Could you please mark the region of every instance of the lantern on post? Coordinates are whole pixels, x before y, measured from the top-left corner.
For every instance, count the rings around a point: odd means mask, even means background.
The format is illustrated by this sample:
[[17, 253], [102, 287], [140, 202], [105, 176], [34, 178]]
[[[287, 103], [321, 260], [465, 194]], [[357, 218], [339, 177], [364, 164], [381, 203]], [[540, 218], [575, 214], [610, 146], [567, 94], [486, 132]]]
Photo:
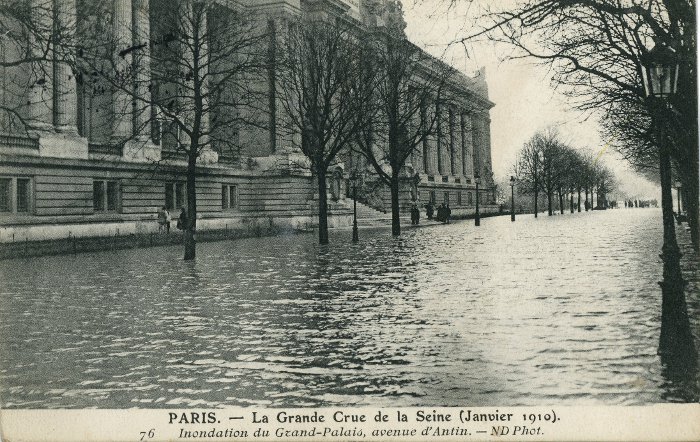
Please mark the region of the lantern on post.
[[[670, 100], [677, 90], [679, 65], [676, 50], [663, 44], [658, 44], [641, 58], [643, 64], [642, 71], [645, 91], [652, 119], [656, 141], [659, 151], [659, 171], [662, 195], [663, 243], [661, 256], [663, 263], [663, 279], [660, 283], [662, 290], [662, 322], [659, 349], [660, 354], [676, 354], [680, 347], [677, 343], [689, 341], [688, 334], [678, 326], [682, 318], [688, 319], [681, 312], [685, 311], [684, 289], [685, 283], [683, 279], [680, 264], [681, 253], [676, 238], [673, 216], [672, 184], [672, 175], [670, 143], [667, 139], [666, 122], [672, 108]], [[693, 352], [695, 347], [691, 345]]]
[[642, 71], [643, 80], [646, 96], [665, 99], [676, 93], [678, 80], [679, 66], [676, 51], [668, 46], [660, 44], [656, 44], [651, 50], [644, 55], [642, 61], [644, 64]]

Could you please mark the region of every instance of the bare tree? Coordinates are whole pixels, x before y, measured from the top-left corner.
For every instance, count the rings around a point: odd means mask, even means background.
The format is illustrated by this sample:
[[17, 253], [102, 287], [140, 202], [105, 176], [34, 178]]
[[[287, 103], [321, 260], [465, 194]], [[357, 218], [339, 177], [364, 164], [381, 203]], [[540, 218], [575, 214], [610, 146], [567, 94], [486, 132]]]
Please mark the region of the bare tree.
[[[396, 26], [379, 29], [373, 36], [372, 44], [373, 54], [371, 59], [374, 64], [376, 83], [373, 102], [377, 107], [377, 111], [370, 114], [371, 124], [362, 125], [365, 129], [356, 142], [359, 149], [373, 167], [381, 181], [390, 188], [392, 213], [392, 235], [397, 236], [401, 234], [399, 197], [401, 182], [401, 174], [407, 161], [416, 150], [425, 143], [428, 137], [435, 134], [438, 126], [439, 108], [451, 70], [446, 65], [431, 57], [407, 40], [401, 27]], [[434, 112], [426, 112], [429, 105], [437, 106]]]
[[538, 206], [538, 198], [541, 186], [542, 176], [542, 170], [541, 147], [544, 142], [542, 133], [537, 133], [529, 140], [525, 144], [518, 154], [518, 158], [514, 170], [515, 175], [518, 181], [518, 188], [520, 193], [533, 195], [534, 203], [534, 215], [537, 219], [539, 209]]
[[263, 67], [261, 50], [265, 35], [256, 30], [256, 22], [239, 10], [207, 1], [179, 0], [175, 3], [163, 0], [151, 0], [151, 9], [156, 12], [149, 15], [149, 9], [135, 11], [149, 21], [150, 30], [137, 28], [138, 20], [131, 26], [131, 12], [115, 10], [112, 16], [114, 27], [123, 31], [99, 35], [100, 19], [79, 28], [80, 42], [76, 67], [82, 74], [80, 78], [86, 90], [108, 95], [112, 99], [110, 143], [135, 149], [145, 148], [154, 137], [162, 145], [161, 160], [184, 159], [186, 163], [186, 221], [183, 226], [185, 241], [184, 260], [190, 260], [196, 257], [197, 187], [198, 164], [215, 162], [215, 150], [222, 155], [235, 155], [239, 147], [232, 133], [245, 124], [252, 124], [251, 111], [260, 99], [250, 86]]
[[564, 164], [566, 158], [564, 145], [559, 138], [559, 134], [553, 129], [548, 129], [541, 134], [541, 136], [536, 138], [541, 161], [541, 173], [540, 190], [546, 194], [548, 207], [548, 215], [553, 216], [553, 200], [555, 192], [560, 191], [563, 180], [567, 173], [567, 170]]
[[[659, 167], [659, 147], [668, 148], [681, 181], [688, 194], [688, 210], [692, 241], [697, 251], [700, 247], [700, 227], [698, 223], [698, 151], [695, 0], [627, 0], [614, 2], [606, 0], [526, 0], [513, 9], [487, 9], [484, 15], [487, 25], [465, 39], [484, 35], [517, 48], [514, 58], [532, 58], [552, 67], [555, 73], [554, 82], [569, 95], [580, 109], [597, 114], [603, 123], [603, 128], [615, 141], [614, 146], [637, 167]], [[642, 72], [646, 55], [654, 44], [668, 47], [675, 51], [679, 65], [678, 92], [671, 100], [669, 107], [657, 106], [645, 97]], [[655, 122], [666, 127], [662, 139], [653, 130]], [[669, 196], [671, 179], [662, 180], [662, 191]], [[665, 208], [665, 218], [671, 216]]]
[[317, 181], [318, 197], [319, 243], [328, 244], [328, 222], [327, 177], [328, 168], [334, 163], [339, 152], [350, 147], [364, 126], [368, 123], [368, 119], [357, 117], [369, 114], [373, 105], [371, 93], [372, 88], [356, 87], [358, 81], [373, 82], [368, 76], [371, 71], [363, 68], [362, 45], [357, 39], [354, 30], [342, 22], [322, 19], [303, 19], [292, 23], [286, 33], [280, 33], [278, 65], [279, 69], [277, 90], [281, 98], [282, 107], [286, 114], [287, 126], [284, 130], [301, 135], [299, 145], [302, 152], [310, 161], [310, 168]]

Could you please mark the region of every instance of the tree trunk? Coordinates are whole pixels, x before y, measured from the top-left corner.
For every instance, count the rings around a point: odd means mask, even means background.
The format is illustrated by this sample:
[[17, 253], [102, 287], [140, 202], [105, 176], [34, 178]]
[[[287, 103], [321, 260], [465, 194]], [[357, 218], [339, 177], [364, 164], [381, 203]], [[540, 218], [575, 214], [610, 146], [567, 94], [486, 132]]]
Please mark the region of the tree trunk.
[[316, 170], [318, 186], [319, 199], [318, 204], [318, 214], [319, 244], [328, 244], [328, 208], [327, 199], [326, 176], [326, 171], [324, 165], [317, 165]]
[[570, 213], [574, 214], [574, 195], [573, 190], [570, 194]]
[[558, 191], [559, 203], [560, 214], [564, 214], [564, 193], [563, 195], [561, 187]]
[[553, 199], [553, 191], [549, 191], [547, 192], [548, 204], [548, 216], [552, 216], [553, 214], [552, 197]]
[[581, 213], [581, 188], [578, 188], [578, 192], [577, 207], [577, 212]]
[[587, 185], [585, 188], [585, 202], [584, 204], [586, 213], [589, 209], [590, 205], [588, 200], [589, 194], [589, 188]]
[[391, 195], [392, 217], [392, 236], [400, 236], [401, 233], [400, 218], [399, 187], [400, 183], [398, 171], [392, 173], [390, 187]]
[[197, 159], [196, 150], [193, 149], [188, 155], [187, 180], [186, 186], [187, 188], [187, 221], [184, 230], [184, 260], [194, 260], [196, 256], [196, 239], [195, 235], [196, 231], [197, 207], [196, 196], [196, 163]]
[[538, 181], [536, 178], [534, 181], [534, 215], [536, 219], [538, 216], [538, 198], [539, 192]]

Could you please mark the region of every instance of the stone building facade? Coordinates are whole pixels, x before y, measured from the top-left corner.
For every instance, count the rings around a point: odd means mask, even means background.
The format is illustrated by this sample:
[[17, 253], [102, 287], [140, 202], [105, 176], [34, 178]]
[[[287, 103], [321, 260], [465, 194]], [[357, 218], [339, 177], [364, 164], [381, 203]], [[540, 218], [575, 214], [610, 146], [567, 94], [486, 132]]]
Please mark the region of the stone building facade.
[[[185, 160], [173, 154], [170, 143], [177, 142], [177, 134], [168, 133], [166, 124], [148, 124], [149, 112], [138, 111], [130, 96], [114, 91], [95, 95], [80, 78], [81, 74], [63, 56], [41, 57], [15, 67], [8, 62], [22, 56], [22, 49], [0, 39], [2, 66], [0, 137], [0, 242], [65, 238], [71, 236], [105, 236], [157, 231], [157, 208], [167, 206], [174, 215], [186, 204]], [[280, 125], [267, 112], [268, 127], [239, 128], [230, 135], [231, 142], [241, 146], [234, 153], [221, 142], [201, 154], [197, 171], [198, 229], [221, 229], [257, 224], [308, 228], [314, 224], [317, 194], [311, 173], [298, 166], [306, 161], [300, 151], [276, 128]], [[483, 70], [473, 78], [461, 74], [453, 85], [463, 97], [441, 110], [440, 123], [444, 129], [415, 152], [407, 169], [402, 204], [406, 209], [412, 201], [449, 201], [454, 213], [474, 211], [475, 174], [481, 177], [483, 212], [493, 209], [493, 182], [491, 174], [490, 107]], [[220, 0], [221, 8], [246, 8], [261, 18], [261, 26], [274, 26], [277, 21], [302, 14], [336, 14], [361, 26], [382, 26], [381, 0], [248, 0], [237, 3]], [[152, 18], [169, 2], [162, 0], [114, 0], [100, 3], [109, 19], [105, 31], [120, 43], [148, 48], [156, 30], [151, 26]], [[81, 5], [94, 0], [29, 0], [34, 23], [50, 29], [69, 29], [63, 40], [80, 39], [80, 25], [92, 19], [81, 15]], [[349, 224], [352, 205], [345, 192], [347, 174], [343, 163], [339, 161], [330, 184], [330, 226]], [[134, 66], [139, 77], [146, 80], [151, 69], [145, 56]], [[374, 205], [381, 206], [383, 199], [381, 188]], [[127, 55], [115, 59], [117, 63], [130, 63]], [[274, 90], [268, 106], [275, 106]], [[137, 93], [148, 94], [153, 91], [145, 88]], [[275, 81], [262, 81], [267, 86]]]

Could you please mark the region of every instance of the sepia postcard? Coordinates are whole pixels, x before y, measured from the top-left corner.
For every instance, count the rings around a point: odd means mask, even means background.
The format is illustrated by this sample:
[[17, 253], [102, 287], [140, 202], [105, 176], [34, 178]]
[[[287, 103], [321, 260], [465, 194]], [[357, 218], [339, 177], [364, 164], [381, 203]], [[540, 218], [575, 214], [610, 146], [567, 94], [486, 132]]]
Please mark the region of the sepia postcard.
[[700, 440], [700, 271], [697, 6], [689, 0], [0, 0], [0, 441], [16, 441], [601, 440]]

